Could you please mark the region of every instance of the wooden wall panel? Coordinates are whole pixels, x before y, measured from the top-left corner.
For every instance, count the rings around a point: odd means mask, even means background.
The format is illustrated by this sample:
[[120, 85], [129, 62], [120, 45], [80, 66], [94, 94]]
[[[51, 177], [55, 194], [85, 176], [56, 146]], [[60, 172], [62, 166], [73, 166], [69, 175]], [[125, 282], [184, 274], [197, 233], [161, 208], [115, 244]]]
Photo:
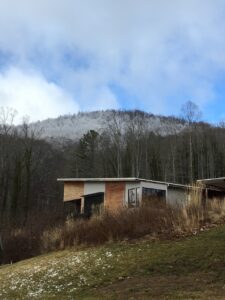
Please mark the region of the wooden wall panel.
[[125, 182], [106, 182], [105, 193], [105, 208], [111, 211], [114, 211], [121, 208], [122, 207], [124, 203], [125, 189]]
[[70, 200], [80, 199], [83, 194], [84, 196], [84, 182], [64, 182], [64, 201], [72, 201]]

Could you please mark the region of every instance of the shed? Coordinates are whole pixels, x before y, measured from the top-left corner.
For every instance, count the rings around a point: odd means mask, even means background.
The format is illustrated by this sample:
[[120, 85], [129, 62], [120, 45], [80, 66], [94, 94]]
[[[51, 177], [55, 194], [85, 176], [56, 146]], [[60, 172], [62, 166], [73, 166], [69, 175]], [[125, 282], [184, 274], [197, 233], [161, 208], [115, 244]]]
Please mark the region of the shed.
[[103, 208], [105, 208], [110, 211], [114, 211], [124, 207], [132, 208], [133, 207], [137, 207], [144, 204], [146, 205], [150, 204], [157, 205], [165, 205], [168, 203], [172, 205], [182, 205], [187, 201], [189, 188], [188, 186], [179, 184], [158, 181], [136, 178], [60, 178], [57, 180], [64, 183], [64, 202], [73, 206], [76, 211], [83, 214], [88, 217], [95, 213], [100, 213]]
[[203, 189], [203, 194], [204, 200], [209, 200], [215, 198], [220, 199], [224, 199], [225, 197], [225, 177], [220, 177], [218, 178], [214, 178], [197, 180], [197, 184]]

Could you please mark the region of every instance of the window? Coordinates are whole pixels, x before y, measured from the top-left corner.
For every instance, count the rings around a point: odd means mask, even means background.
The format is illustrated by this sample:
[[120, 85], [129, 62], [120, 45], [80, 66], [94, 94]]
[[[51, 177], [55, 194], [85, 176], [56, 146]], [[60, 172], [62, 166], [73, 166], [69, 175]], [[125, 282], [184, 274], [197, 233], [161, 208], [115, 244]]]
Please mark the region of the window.
[[91, 194], [84, 196], [84, 216], [86, 217], [90, 217], [93, 215], [100, 215], [103, 210], [104, 202], [104, 193], [100, 192], [101, 193], [97, 193]]
[[64, 215], [67, 217], [71, 217], [71, 218], [80, 216], [81, 212], [81, 199], [76, 199], [78, 200], [73, 200], [64, 202]]
[[140, 188], [131, 188], [133, 189], [128, 189], [128, 207], [135, 207], [139, 206], [140, 190]]
[[166, 201], [166, 192], [167, 191], [158, 189], [150, 188], [143, 188], [142, 191], [142, 197], [143, 205], [149, 205], [158, 206], [165, 205]]

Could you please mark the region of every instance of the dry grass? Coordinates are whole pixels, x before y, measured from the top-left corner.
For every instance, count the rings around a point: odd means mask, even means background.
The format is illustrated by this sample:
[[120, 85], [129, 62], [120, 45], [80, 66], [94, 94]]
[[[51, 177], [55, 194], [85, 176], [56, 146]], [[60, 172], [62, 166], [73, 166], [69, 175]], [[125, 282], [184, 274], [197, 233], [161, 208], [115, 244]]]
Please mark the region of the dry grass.
[[169, 227], [171, 229], [172, 222], [169, 211], [171, 209], [161, 209], [146, 207], [147, 208], [130, 209], [126, 209], [111, 213], [106, 211], [100, 216], [95, 216], [88, 220], [67, 220], [64, 225], [54, 229], [45, 231], [42, 236], [41, 242], [43, 252], [56, 249], [56, 244], [59, 250], [67, 247], [81, 245], [99, 245], [111, 241], [115, 241], [127, 239], [132, 239], [141, 237], [147, 234], [155, 234], [166, 233]]
[[69, 220], [62, 225], [51, 230], [46, 230], [41, 237], [42, 252], [58, 249], [63, 249], [80, 245], [97, 245], [106, 243], [112, 241], [126, 240], [139, 238], [147, 235], [160, 238], [172, 238], [175, 236], [181, 236], [190, 234], [194, 234], [218, 223], [223, 223], [225, 218], [225, 200], [212, 199], [207, 204], [203, 205], [201, 188], [196, 187], [190, 191], [190, 199], [183, 207], [173, 207], [169, 206], [161, 207], [146, 206], [133, 209], [126, 209], [111, 213], [106, 211], [100, 216], [93, 217], [88, 220]]
[[203, 230], [205, 226], [215, 225], [217, 223], [223, 223], [225, 219], [225, 199], [221, 199], [216, 198], [210, 199], [206, 202], [202, 200], [202, 186], [195, 186], [190, 192], [190, 200], [186, 204], [186, 205], [181, 208], [178, 214], [178, 220], [175, 220], [174, 226], [174, 230], [180, 232], [195, 232], [199, 230]]
[[2, 262], [5, 263], [12, 261], [16, 261], [43, 253], [55, 250], [61, 250], [69, 247], [84, 246], [92, 246], [99, 245], [113, 241], [118, 241], [135, 239], [147, 236], [153, 238], [164, 238], [168, 239], [191, 234], [195, 234], [200, 231], [217, 223], [223, 223], [225, 219], [225, 200], [214, 199], [202, 206], [201, 193], [201, 188], [197, 187], [190, 192], [190, 200], [182, 207], [160, 206], [162, 207], [152, 206], [145, 206], [137, 208], [125, 209], [112, 213], [105, 211], [101, 216], [95, 216], [90, 219], [79, 219], [75, 220], [71, 219], [57, 225], [33, 226], [10, 230], [3, 237], [3, 245]]
[[88, 247], [84, 249], [69, 249], [53, 252], [47, 255], [43, 255], [11, 265], [0, 267], [0, 280], [1, 284], [0, 299], [74, 299], [78, 300], [91, 299], [163, 299], [224, 299], [225, 275], [224, 260], [225, 238], [225, 224], [206, 231], [199, 235], [175, 240], [159, 241], [153, 242], [149, 239], [136, 240], [131, 243], [124, 242], [107, 244], [97, 247]]

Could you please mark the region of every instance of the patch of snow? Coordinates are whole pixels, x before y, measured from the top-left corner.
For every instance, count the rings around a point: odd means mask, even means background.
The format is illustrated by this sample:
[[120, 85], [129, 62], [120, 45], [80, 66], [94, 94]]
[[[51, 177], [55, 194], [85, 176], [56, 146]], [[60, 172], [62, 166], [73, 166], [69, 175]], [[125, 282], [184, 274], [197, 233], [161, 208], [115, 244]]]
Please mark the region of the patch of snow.
[[128, 127], [131, 120], [139, 119], [148, 131], [161, 135], [165, 135], [177, 133], [183, 130], [185, 126], [182, 120], [172, 117], [166, 117], [156, 116], [152, 114], [139, 111], [121, 111], [107, 110], [105, 111], [98, 111], [61, 116], [54, 119], [49, 119], [39, 122], [31, 123], [31, 129], [38, 133], [41, 138], [43, 138], [52, 143], [60, 142], [62, 145], [68, 141], [75, 141], [79, 139], [90, 130], [94, 130], [99, 133], [101, 133], [108, 129], [110, 125], [116, 122], [122, 132]]

